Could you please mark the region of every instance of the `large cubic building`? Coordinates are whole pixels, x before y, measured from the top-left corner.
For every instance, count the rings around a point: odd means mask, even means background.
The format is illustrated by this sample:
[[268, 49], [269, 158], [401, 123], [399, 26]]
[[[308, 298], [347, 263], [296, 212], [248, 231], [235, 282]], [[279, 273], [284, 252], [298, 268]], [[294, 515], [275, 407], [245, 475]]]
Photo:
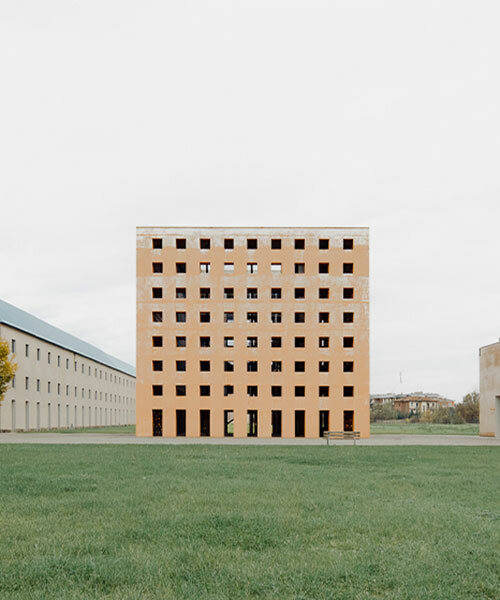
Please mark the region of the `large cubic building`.
[[500, 341], [483, 347], [479, 351], [480, 359], [480, 435], [500, 437]]
[[369, 437], [369, 245], [368, 228], [212, 228], [140, 227], [137, 231], [137, 395], [136, 408], [137, 436], [178, 436], [318, 438], [326, 431], [359, 431], [362, 437]]
[[0, 431], [33, 430], [58, 428], [91, 427], [135, 423], [135, 368], [105, 353], [99, 349], [5, 302], [0, 301], [0, 337], [7, 341], [18, 367], [15, 378], [0, 405]]

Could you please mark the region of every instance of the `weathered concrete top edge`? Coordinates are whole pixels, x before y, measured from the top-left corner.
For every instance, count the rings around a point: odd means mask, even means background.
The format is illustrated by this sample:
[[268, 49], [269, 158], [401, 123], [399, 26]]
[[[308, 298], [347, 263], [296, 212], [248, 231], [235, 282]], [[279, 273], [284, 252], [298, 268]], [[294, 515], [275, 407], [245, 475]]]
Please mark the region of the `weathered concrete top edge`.
[[182, 226], [168, 225], [162, 226], [158, 225], [148, 226], [143, 225], [141, 226], [136, 226], [136, 230], [146, 229], [144, 230], [156, 229], [166, 230], [164, 229], [178, 230], [258, 230], [309, 230], [313, 231], [318, 230], [369, 230], [370, 226], [315, 226], [303, 226], [305, 227], [297, 226], [214, 226]]
[[16, 307], [0, 299], [0, 323], [28, 334], [59, 347], [92, 360], [103, 365], [126, 374], [135, 378], [136, 372], [135, 367], [108, 354], [96, 347], [48, 323], [23, 310]]
[[480, 352], [483, 348], [484, 349], [496, 346], [500, 346], [500, 339], [499, 341], [488, 344], [480, 347], [479, 350]]

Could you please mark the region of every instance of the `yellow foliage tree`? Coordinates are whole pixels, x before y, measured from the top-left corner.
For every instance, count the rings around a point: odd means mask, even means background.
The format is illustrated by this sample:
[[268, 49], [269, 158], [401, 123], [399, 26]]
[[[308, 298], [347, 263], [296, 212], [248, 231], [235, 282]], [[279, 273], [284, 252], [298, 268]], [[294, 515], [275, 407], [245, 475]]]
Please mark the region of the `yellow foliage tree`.
[[10, 351], [8, 342], [0, 338], [0, 403], [1, 403], [10, 383], [14, 377], [17, 367], [13, 359], [9, 357]]

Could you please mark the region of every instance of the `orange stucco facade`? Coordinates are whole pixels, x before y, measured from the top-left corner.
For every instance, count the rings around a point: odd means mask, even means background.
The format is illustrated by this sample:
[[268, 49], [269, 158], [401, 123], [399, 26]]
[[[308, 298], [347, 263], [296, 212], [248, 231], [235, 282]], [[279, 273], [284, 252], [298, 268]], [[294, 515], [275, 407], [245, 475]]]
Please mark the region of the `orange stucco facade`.
[[368, 228], [211, 228], [141, 227], [137, 229], [137, 366], [136, 419], [138, 436], [176, 436], [317, 438], [325, 431], [355, 430], [363, 437], [369, 437], [369, 245]]

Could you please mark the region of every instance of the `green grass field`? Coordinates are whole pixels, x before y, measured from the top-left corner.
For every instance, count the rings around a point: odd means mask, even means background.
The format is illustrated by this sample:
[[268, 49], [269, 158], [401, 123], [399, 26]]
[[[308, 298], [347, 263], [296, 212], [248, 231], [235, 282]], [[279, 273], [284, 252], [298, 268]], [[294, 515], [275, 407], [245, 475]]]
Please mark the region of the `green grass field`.
[[78, 433], [82, 433], [107, 434], [112, 433], [135, 434], [135, 425], [119, 425], [117, 426], [108, 426], [85, 428], [56, 429], [36, 430], [31, 430], [25, 433], [63, 433], [67, 434]]
[[[371, 423], [371, 435], [384, 434], [424, 434], [429, 435], [433, 434], [456, 435], [479, 435], [479, 424], [462, 424], [464, 425], [444, 424], [410, 423], [403, 420], [396, 421], [387, 421]], [[109, 426], [94, 428], [56, 429], [51, 429], [49, 433], [63, 433], [67, 434], [76, 433], [86, 433], [103, 434], [114, 433], [135, 434], [135, 425], [127, 425], [123, 426]], [[47, 433], [49, 430], [38, 431], [32, 430], [27, 433]]]
[[500, 531], [500, 449], [483, 447], [306, 447], [1, 445], [0, 470], [0, 599], [228, 600], [257, 598], [283, 600], [336, 599], [476, 600], [498, 598]]
[[383, 421], [370, 424], [371, 435], [384, 434], [421, 434], [430, 435], [434, 434], [449, 435], [479, 435], [479, 424], [442, 424], [420, 423], [413, 423], [402, 420], [396, 421]]

